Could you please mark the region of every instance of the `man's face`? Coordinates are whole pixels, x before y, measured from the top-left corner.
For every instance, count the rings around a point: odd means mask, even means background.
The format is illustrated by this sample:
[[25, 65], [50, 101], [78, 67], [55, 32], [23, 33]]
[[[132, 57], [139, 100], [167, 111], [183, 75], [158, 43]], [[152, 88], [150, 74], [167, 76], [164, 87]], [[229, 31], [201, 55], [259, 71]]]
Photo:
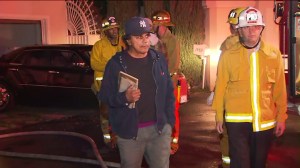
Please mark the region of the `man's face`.
[[111, 39], [115, 39], [118, 38], [118, 34], [119, 34], [118, 28], [112, 28], [107, 30], [106, 31], [106, 36]]
[[139, 55], [141, 54], [144, 55], [142, 54], [147, 54], [148, 51], [150, 47], [150, 33], [145, 33], [139, 36], [131, 36], [129, 40], [128, 39], [128, 44], [131, 51]]
[[237, 34], [237, 30], [236, 26], [238, 25], [235, 24], [230, 24], [230, 31], [232, 35], [236, 35]]
[[260, 35], [263, 29], [263, 26], [258, 25], [256, 26], [250, 26], [239, 28], [238, 31], [243, 40], [244, 44], [248, 46], [254, 46], [258, 41], [260, 37]]
[[159, 36], [157, 37], [162, 37], [165, 33], [167, 29], [167, 27], [163, 25], [153, 25], [153, 28], [154, 32]]

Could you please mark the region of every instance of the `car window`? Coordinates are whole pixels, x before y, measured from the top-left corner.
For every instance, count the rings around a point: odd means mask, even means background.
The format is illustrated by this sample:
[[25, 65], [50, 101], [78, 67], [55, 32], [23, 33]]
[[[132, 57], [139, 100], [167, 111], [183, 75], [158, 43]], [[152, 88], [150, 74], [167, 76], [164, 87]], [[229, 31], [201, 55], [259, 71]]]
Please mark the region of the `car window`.
[[91, 50], [85, 50], [83, 51], [84, 55], [85, 55], [89, 58], [90, 58], [91, 52]]
[[0, 60], [3, 61], [9, 61], [15, 59], [16, 56], [23, 52], [23, 49], [21, 48], [13, 50], [11, 52], [4, 54], [0, 57]]
[[49, 66], [50, 60], [48, 55], [47, 57], [47, 53], [41, 50], [31, 50], [27, 51], [23, 51], [25, 52], [17, 56], [15, 60], [14, 60], [11, 62], [18, 63], [29, 66]]
[[52, 62], [53, 66], [56, 66], [60, 67], [62, 66], [67, 67], [71, 67], [73, 66], [77, 64], [75, 63], [84, 63], [84, 62], [80, 56], [78, 56], [75, 52], [71, 51], [54, 51], [52, 55]]
[[78, 50], [78, 52], [85, 56], [85, 57], [89, 59], [91, 54], [91, 48], [85, 48]]

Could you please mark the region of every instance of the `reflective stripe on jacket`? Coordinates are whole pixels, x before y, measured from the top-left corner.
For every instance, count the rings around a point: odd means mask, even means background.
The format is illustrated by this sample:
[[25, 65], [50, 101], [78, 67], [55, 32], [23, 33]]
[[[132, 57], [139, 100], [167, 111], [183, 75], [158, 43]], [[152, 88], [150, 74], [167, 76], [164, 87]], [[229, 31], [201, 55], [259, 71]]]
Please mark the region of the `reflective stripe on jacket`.
[[92, 49], [90, 61], [91, 63], [91, 67], [94, 71], [94, 82], [92, 85], [92, 89], [97, 92], [101, 89], [100, 88], [101, 81], [96, 79], [100, 79], [103, 77], [104, 71], [106, 64], [112, 56], [116, 54], [117, 52], [122, 51], [123, 43], [120, 39], [118, 45], [114, 46], [113, 46], [105, 35], [103, 38], [95, 43]]
[[253, 129], [255, 132], [273, 128], [277, 122], [284, 122], [287, 118], [286, 110], [287, 108], [287, 97], [283, 63], [281, 54], [278, 50], [261, 42], [259, 50], [249, 55], [248, 50], [238, 43], [228, 50], [224, 51], [221, 56], [218, 67], [215, 95], [213, 103], [213, 109], [217, 112], [216, 117], [216, 121], [223, 121], [225, 112], [225, 118], [226, 122], [253, 122]]

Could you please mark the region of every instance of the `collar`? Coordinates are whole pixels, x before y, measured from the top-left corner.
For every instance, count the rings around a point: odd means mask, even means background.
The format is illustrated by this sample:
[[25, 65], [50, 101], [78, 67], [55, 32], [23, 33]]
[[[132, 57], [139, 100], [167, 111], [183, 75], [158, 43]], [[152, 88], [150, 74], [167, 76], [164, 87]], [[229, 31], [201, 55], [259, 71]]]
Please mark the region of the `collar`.
[[[262, 40], [260, 40], [260, 43], [256, 46], [255, 51], [257, 52], [261, 51], [267, 55], [272, 55], [274, 52], [274, 48], [269, 45], [268, 45]], [[239, 42], [237, 43], [232, 47], [231, 46], [230, 50], [238, 50], [242, 47], [243, 48], [245, 47]]]
[[[113, 59], [118, 60], [122, 67], [123, 67], [126, 71], [127, 67], [124, 61], [124, 53], [128, 51], [126, 50], [122, 51], [117, 53], [116, 54], [113, 58]], [[160, 54], [155, 50], [151, 48], [149, 48], [148, 53], [148, 55], [149, 53], [151, 57], [153, 61], [153, 62], [157, 62], [160, 58]]]

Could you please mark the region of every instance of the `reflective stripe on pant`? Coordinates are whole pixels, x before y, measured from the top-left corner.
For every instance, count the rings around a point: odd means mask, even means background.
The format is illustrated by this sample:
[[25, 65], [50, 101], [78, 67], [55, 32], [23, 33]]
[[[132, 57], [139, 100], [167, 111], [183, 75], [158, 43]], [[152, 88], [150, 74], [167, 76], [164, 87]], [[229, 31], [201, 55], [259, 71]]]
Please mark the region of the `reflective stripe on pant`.
[[223, 168], [225, 167], [229, 167], [230, 165], [230, 158], [231, 157], [227, 156], [222, 155], [222, 164]]
[[[102, 136], [100, 141], [101, 141], [106, 144], [110, 142], [109, 126], [108, 115], [108, 106], [102, 103], [101, 102], [98, 98], [97, 95], [98, 93], [94, 85], [93, 84], [91, 89], [93, 93], [94, 93], [97, 98], [99, 107], [100, 118], [100, 122], [102, 134], [104, 136]], [[100, 132], [99, 134], [101, 134]]]
[[230, 168], [265, 168], [268, 154], [271, 144], [273, 137], [273, 129], [257, 132], [253, 132], [252, 123], [232, 123], [226, 122], [226, 126], [227, 128], [229, 141], [230, 161]]
[[169, 168], [170, 146], [171, 138], [171, 134], [172, 130], [170, 125], [166, 124], [163, 129], [161, 134], [158, 134], [156, 127], [156, 125], [151, 126], [138, 129], [138, 135], [136, 140], [130, 139], [125, 139], [118, 137], [117, 140], [118, 145], [121, 158], [121, 168], [140, 168], [142, 163], [143, 156], [144, 156], [150, 168]]

